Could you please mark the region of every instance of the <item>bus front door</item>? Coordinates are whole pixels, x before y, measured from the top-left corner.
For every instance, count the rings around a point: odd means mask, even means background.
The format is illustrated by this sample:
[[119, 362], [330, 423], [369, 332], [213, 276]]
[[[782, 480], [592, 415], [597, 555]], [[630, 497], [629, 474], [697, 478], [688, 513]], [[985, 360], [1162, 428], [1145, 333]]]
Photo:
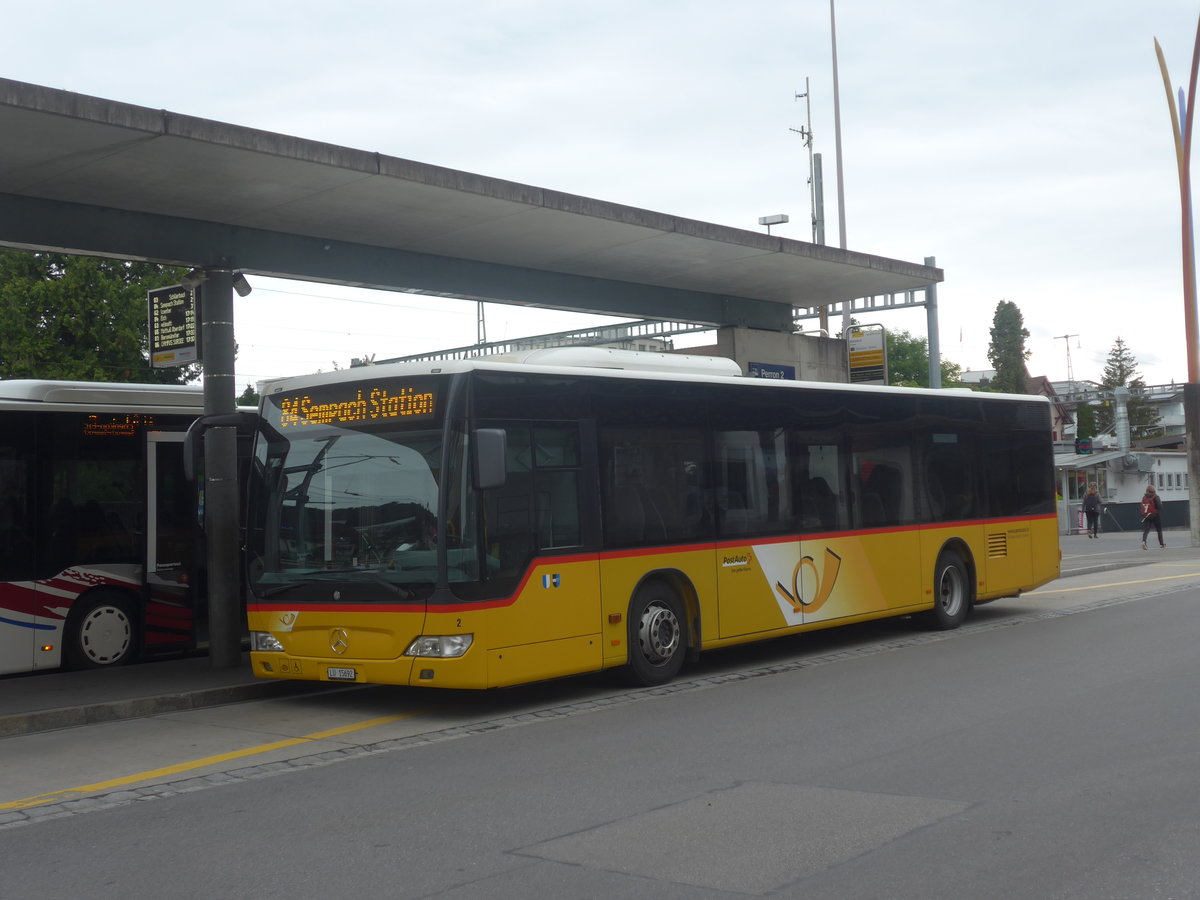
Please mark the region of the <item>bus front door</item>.
[[183, 460], [184, 434], [180, 432], [148, 432], [147, 437], [147, 496], [145, 596], [146, 607], [144, 644], [149, 652], [195, 647], [199, 623], [198, 595], [203, 586], [198, 584], [199, 512], [195, 484], [185, 477]]

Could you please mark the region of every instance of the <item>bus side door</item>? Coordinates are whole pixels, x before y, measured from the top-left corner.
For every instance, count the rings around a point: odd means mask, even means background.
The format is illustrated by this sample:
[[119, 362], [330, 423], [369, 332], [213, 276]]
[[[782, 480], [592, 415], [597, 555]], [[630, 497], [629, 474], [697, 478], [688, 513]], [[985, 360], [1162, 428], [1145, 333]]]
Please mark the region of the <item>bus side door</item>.
[[194, 646], [196, 641], [197, 611], [197, 551], [200, 532], [196, 486], [185, 477], [183, 458], [184, 432], [147, 432], [145, 572], [146, 609], [145, 618], [145, 643], [149, 651]]

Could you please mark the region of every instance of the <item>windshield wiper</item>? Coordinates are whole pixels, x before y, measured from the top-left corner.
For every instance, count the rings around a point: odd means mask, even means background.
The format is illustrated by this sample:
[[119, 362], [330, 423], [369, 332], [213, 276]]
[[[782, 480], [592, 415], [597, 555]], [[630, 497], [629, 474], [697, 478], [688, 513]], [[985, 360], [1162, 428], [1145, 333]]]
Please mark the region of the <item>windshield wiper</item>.
[[308, 578], [303, 579], [283, 584], [276, 585], [262, 590], [255, 591], [255, 595], [263, 599], [271, 596], [288, 591], [300, 586], [315, 583], [316, 579]]
[[387, 580], [377, 575], [371, 577], [376, 583], [389, 589], [396, 593], [403, 599], [408, 600], [415, 597], [414, 592]]
[[[346, 568], [342, 569], [323, 570], [315, 576], [305, 578], [255, 591], [256, 596], [263, 599], [291, 590], [297, 587], [320, 583], [325, 580], [319, 576], [330, 574], [344, 574], [365, 572], [360, 568]], [[374, 573], [370, 573], [370, 580], [388, 589], [406, 600], [412, 599], [416, 596], [414, 592], [400, 585], [390, 581]]]

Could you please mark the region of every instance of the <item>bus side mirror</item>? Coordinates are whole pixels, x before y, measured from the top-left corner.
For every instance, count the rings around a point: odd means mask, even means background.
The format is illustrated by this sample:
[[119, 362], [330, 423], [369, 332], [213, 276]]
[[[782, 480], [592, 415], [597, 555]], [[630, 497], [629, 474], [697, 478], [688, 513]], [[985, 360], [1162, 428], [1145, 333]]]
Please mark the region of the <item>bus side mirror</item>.
[[191, 423], [185, 435], [183, 457], [183, 472], [187, 482], [194, 482], [200, 458], [201, 446], [200, 442], [205, 431], [214, 427], [237, 427], [241, 433], [252, 433], [258, 421], [258, 413], [240, 411], [230, 414], [217, 414], [200, 416]]
[[475, 447], [474, 459], [475, 465], [475, 486], [480, 489], [501, 487], [506, 482], [506, 433], [505, 429], [481, 428], [473, 432]]

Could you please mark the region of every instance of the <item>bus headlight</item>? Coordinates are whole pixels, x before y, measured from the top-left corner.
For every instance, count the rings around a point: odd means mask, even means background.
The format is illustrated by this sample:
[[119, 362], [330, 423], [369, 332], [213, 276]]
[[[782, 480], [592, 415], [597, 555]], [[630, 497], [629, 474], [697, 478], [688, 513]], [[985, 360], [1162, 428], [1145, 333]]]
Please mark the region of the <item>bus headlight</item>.
[[405, 655], [419, 657], [457, 658], [466, 653], [473, 641], [473, 633], [463, 635], [447, 635], [443, 636], [423, 635], [417, 638], [411, 643], [406, 651]]
[[251, 649], [260, 652], [284, 652], [285, 648], [270, 632], [256, 632], [250, 633], [251, 643]]

